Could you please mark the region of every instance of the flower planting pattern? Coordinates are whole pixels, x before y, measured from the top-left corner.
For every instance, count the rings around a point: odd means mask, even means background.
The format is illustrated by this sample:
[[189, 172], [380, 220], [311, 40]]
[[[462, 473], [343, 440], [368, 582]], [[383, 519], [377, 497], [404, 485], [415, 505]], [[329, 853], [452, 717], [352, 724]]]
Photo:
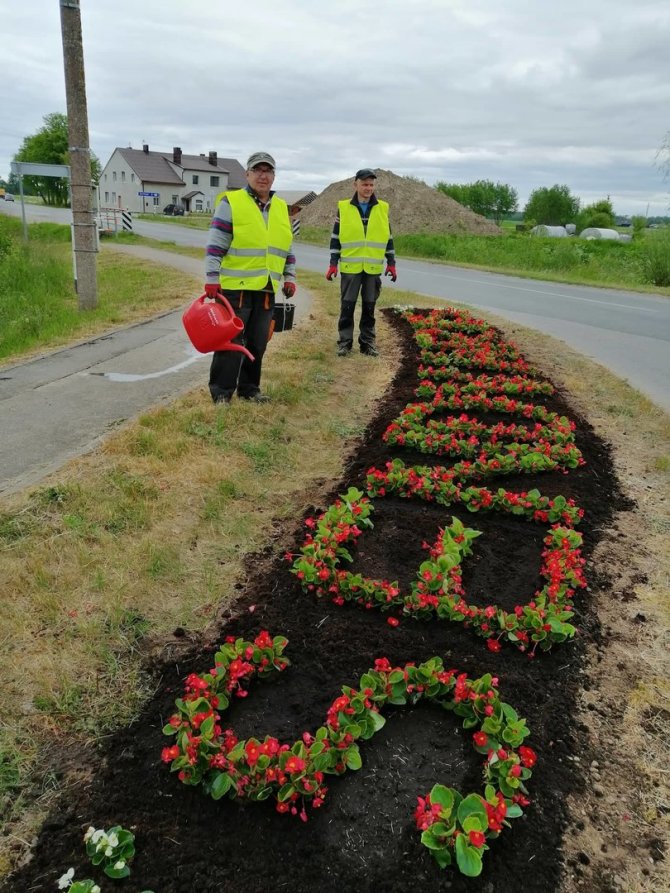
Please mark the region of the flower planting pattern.
[[288, 640], [263, 632], [252, 642], [230, 638], [217, 652], [209, 673], [188, 675], [184, 696], [176, 702], [177, 710], [162, 731], [177, 742], [163, 749], [162, 758], [186, 785], [200, 785], [215, 801], [225, 796], [253, 801], [275, 799], [277, 812], [295, 815], [307, 822], [307, 807], [320, 808], [327, 794], [326, 777], [362, 768], [358, 742], [370, 738], [386, 724], [381, 712], [386, 705], [403, 705], [428, 700], [461, 717], [463, 728], [470, 732], [473, 749], [483, 756], [483, 793], [465, 794], [438, 784], [420, 801], [414, 816], [423, 843], [443, 868], [454, 860], [463, 874], [478, 876], [488, 840], [497, 837], [510, 820], [520, 816], [528, 802], [526, 784], [537, 757], [532, 749], [522, 745], [530, 730], [510, 705], [500, 700], [496, 679], [488, 673], [473, 681], [455, 669], [445, 669], [439, 656], [422, 663], [395, 667], [382, 657], [361, 677], [358, 689], [346, 685], [327, 711], [326, 722], [313, 733], [306, 732], [292, 745], [282, 744], [274, 737], [239, 739], [231, 728], [224, 728], [220, 717], [234, 697], [247, 697], [249, 684], [254, 678], [285, 670], [289, 662], [283, 654]]
[[[506, 642], [530, 657], [574, 636], [571, 599], [584, 585], [581, 533], [576, 530], [584, 512], [572, 500], [561, 495], [548, 498], [535, 489], [519, 492], [480, 486], [483, 479], [513, 473], [566, 472], [584, 463], [574, 439], [575, 424], [536, 401], [554, 392], [511, 343], [504, 342], [493, 328], [465, 312], [448, 309], [421, 314], [405, 309], [400, 311], [415, 331], [420, 360], [416, 398], [387, 428], [383, 438], [391, 447], [409, 448], [454, 462], [450, 466], [406, 465], [399, 457], [367, 472], [364, 493], [353, 486], [318, 517], [307, 519], [308, 534], [297, 555], [286, 554], [304, 591], [342, 606], [346, 602], [387, 612], [389, 625], [398, 626], [404, 617], [455, 621], [485, 639], [488, 650], [496, 653]], [[275, 800], [277, 811], [308, 819], [307, 807], [321, 808], [328, 791], [326, 777], [361, 768], [360, 741], [371, 738], [384, 724], [383, 707], [429, 700], [461, 717], [463, 727], [471, 732], [474, 750], [483, 755], [483, 792], [463, 794], [438, 782], [418, 803], [414, 816], [421, 840], [442, 868], [454, 863], [464, 875], [478, 876], [488, 843], [529, 804], [526, 785], [537, 757], [523, 742], [529, 732], [523, 719], [498, 697], [497, 679], [487, 673], [474, 681], [453, 669], [445, 670], [441, 657], [397, 667], [382, 657], [361, 677], [358, 689], [346, 686], [328, 709], [325, 724], [290, 745], [272, 737], [239, 739], [220, 719], [233, 698], [245, 698], [251, 680], [287, 669], [286, 638], [261, 632], [253, 642], [228, 637], [216, 654], [209, 673], [188, 675], [185, 692], [163, 732], [176, 740], [162, 751], [162, 759], [185, 785], [199, 785], [214, 799]], [[440, 528], [407, 593], [395, 582], [371, 579], [343, 567], [361, 534], [372, 529], [373, 501], [389, 496], [419, 500], [470, 512], [500, 512], [546, 526], [540, 569], [543, 586], [508, 612], [494, 601], [480, 607], [467, 603], [461, 568], [480, 532], [453, 516]], [[491, 424], [472, 416], [473, 412], [517, 417]]]
[[544, 650], [574, 635], [570, 600], [576, 588], [585, 586], [580, 551], [581, 535], [571, 528], [581, 513], [561, 496], [551, 501], [536, 491], [519, 494], [500, 490], [496, 493], [475, 486], [465, 489], [430, 478], [431, 469], [406, 469], [397, 459], [386, 473], [374, 470], [369, 473], [369, 492], [378, 496], [389, 492], [432, 498], [447, 506], [459, 502], [471, 511], [498, 510], [553, 523], [545, 539], [540, 574], [547, 582], [526, 605], [518, 605], [509, 612], [493, 604], [482, 607], [467, 604], [462, 584], [461, 560], [471, 553], [471, 542], [480, 532], [466, 527], [456, 518], [441, 530], [434, 544], [429, 547], [430, 557], [422, 563], [409, 593], [402, 593], [396, 582], [374, 580], [342, 569], [339, 562], [352, 559], [346, 545], [355, 542], [366, 528], [371, 528], [372, 501], [353, 487], [338, 500], [316, 521], [308, 518], [308, 525], [314, 527], [292, 568], [305, 589], [339, 604], [353, 602], [365, 608], [400, 609], [405, 616], [461, 622], [485, 638], [490, 651], [498, 651], [504, 640], [533, 656], [538, 646]]

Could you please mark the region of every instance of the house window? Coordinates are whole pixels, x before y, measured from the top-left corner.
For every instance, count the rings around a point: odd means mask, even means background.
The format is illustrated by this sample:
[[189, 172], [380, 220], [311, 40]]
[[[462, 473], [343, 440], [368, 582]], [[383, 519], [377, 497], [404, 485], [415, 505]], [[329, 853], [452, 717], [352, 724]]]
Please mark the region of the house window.
[[105, 183], [107, 180], [107, 175], [105, 172], [104, 177]]
[[153, 197], [153, 204], [154, 206], [158, 206], [160, 202], [160, 195]]
[[107, 190], [105, 193], [105, 202], [107, 206], [109, 203], [109, 193]]
[[178, 204], [178, 196], [179, 195], [173, 194], [171, 198], [172, 203], [174, 204]]
[[210, 186], [213, 187], [218, 187], [220, 179], [219, 176], [211, 176], [210, 179]]
[[198, 211], [203, 211], [203, 201], [201, 200], [196, 200], [195, 205], [195, 210]]
[[134, 183], [135, 179], [135, 174], [133, 173], [131, 173], [131, 182]]
[[125, 182], [126, 178], [126, 173], [127, 172], [123, 171], [121, 173], [121, 181], [124, 182]]
[[115, 206], [116, 202], [116, 192], [112, 192], [112, 206]]
[[117, 173], [115, 170], [112, 175], [113, 177], [113, 181], [116, 182], [117, 180]]
[[199, 183], [199, 175], [193, 175], [192, 180], [193, 185], [198, 185]]

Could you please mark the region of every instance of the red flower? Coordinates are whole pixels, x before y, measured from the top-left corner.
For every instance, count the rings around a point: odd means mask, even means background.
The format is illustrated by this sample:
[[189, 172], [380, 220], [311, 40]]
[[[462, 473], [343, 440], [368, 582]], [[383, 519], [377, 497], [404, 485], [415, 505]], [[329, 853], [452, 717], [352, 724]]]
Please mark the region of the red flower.
[[395, 627], [399, 626], [400, 621], [395, 617], [391, 616], [387, 618], [387, 622], [390, 626]]
[[166, 763], [178, 758], [181, 754], [181, 751], [178, 745], [172, 745], [174, 746], [162, 748], [161, 757], [162, 761]]
[[494, 652], [500, 652], [501, 648], [500, 642], [496, 639], [492, 638], [488, 638], [486, 641], [486, 645], [489, 651]]
[[532, 768], [535, 764], [537, 760], [537, 755], [530, 747], [524, 746], [520, 746], [518, 751], [522, 764], [527, 768]]
[[478, 747], [482, 747], [486, 745], [488, 740], [487, 734], [481, 731], [473, 733], [473, 738], [474, 742]]
[[285, 765], [285, 770], [292, 774], [298, 773], [304, 771], [306, 765], [305, 761], [296, 756], [290, 756]]
[[485, 842], [486, 838], [484, 833], [479, 831], [470, 831], [468, 835], [470, 843], [475, 847], [479, 848], [483, 846]]

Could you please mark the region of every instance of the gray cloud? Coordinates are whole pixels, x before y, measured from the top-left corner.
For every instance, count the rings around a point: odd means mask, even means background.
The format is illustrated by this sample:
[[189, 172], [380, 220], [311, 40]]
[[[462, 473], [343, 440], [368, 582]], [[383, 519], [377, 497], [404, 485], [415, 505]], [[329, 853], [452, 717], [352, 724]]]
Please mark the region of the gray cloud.
[[[587, 202], [610, 195], [619, 213], [666, 213], [670, 187], [655, 164], [656, 153], [670, 127], [670, 9], [664, 0], [563, 1], [560, 5], [484, 0], [340, 0], [335, 4], [316, 4], [311, 0], [258, 0], [252, 5], [169, 0], [117, 1], [113, 3], [84, 2], [82, 12], [91, 144], [103, 164], [117, 145], [149, 143], [152, 148], [200, 153], [212, 149], [244, 160], [252, 149], [269, 148], [281, 163], [277, 186], [321, 189], [364, 165], [381, 166], [434, 183], [438, 180], [468, 182], [482, 177], [508, 182], [518, 190], [522, 204], [533, 189], [561, 182]], [[3, 13], [3, 52], [0, 75], [6, 94], [0, 149], [0, 174], [5, 174], [23, 138], [40, 128], [44, 114], [65, 109], [59, 14], [55, 0], [33, 0]]]

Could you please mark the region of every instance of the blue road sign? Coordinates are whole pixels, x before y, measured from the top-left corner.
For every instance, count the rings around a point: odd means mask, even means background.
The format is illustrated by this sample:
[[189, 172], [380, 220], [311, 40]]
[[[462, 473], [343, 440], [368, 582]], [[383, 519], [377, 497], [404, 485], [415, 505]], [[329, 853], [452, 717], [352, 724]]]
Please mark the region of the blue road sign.
[[159, 193], [153, 192], [148, 192], [140, 191], [137, 196], [153, 197], [157, 197], [161, 194]]

